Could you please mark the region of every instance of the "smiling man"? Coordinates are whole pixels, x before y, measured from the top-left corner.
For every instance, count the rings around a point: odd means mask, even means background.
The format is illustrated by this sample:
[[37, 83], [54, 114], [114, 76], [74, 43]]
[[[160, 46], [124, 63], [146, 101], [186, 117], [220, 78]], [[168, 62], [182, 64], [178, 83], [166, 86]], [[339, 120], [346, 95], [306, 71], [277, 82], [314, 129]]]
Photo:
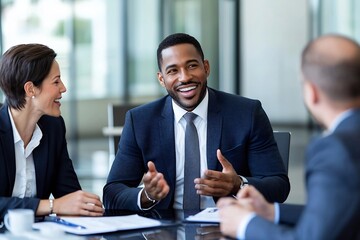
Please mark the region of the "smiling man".
[[[286, 200], [290, 190], [289, 180], [273, 136], [273, 131], [268, 118], [259, 101], [218, 91], [207, 87], [207, 78], [210, 73], [210, 63], [204, 57], [202, 49], [198, 41], [190, 35], [178, 33], [169, 36], [160, 43], [157, 53], [159, 71], [157, 75], [159, 82], [167, 91], [168, 95], [153, 102], [130, 110], [126, 115], [125, 123], [118, 150], [104, 189], [104, 204], [107, 209], [117, 209], [142, 210], [154, 208], [159, 209], [201, 209], [213, 206], [219, 197], [235, 195], [242, 186], [252, 184], [263, 193], [266, 199], [272, 202], [282, 202]], [[189, 112], [195, 119], [190, 122], [186, 118]], [[195, 130], [190, 134], [187, 130], [191, 128]], [[143, 187], [138, 186], [142, 181]]]

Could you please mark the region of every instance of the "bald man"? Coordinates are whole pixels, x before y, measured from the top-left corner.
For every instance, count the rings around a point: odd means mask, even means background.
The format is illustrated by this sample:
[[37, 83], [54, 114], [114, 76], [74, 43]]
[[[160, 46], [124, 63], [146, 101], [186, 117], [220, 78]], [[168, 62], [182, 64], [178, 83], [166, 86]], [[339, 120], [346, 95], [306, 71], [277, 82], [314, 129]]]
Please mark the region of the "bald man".
[[305, 206], [284, 204], [269, 204], [255, 188], [251, 186], [241, 189], [238, 194], [238, 200], [226, 198], [220, 199], [217, 205], [220, 209], [221, 230], [224, 234], [241, 239], [360, 239], [360, 117], [360, 45], [349, 38], [337, 35], [325, 35], [310, 42], [305, 48], [302, 54], [302, 61], [303, 95], [305, 104], [318, 123], [323, 126], [325, 130], [323, 134], [311, 142], [306, 153], [306, 178], [307, 202]]

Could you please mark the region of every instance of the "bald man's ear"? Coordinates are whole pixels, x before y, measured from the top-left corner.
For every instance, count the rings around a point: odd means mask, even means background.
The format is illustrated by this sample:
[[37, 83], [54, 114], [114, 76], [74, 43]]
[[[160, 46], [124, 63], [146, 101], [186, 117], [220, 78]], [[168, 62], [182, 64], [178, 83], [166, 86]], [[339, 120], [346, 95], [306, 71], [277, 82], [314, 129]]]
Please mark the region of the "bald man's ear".
[[158, 80], [161, 86], [164, 87], [165, 87], [165, 85], [162, 73], [160, 72], [158, 72], [157, 75]]
[[320, 98], [319, 99], [320, 95], [319, 90], [317, 86], [316, 85], [309, 81], [304, 81], [304, 98], [307, 105], [314, 105], [318, 103]]

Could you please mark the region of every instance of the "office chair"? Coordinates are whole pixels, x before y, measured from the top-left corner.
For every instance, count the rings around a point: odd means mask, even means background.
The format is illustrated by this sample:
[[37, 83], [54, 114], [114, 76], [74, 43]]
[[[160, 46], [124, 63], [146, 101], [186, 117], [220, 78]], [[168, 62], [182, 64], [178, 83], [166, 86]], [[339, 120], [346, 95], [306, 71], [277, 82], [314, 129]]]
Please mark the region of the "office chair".
[[104, 128], [103, 129], [103, 133], [104, 135], [109, 137], [109, 167], [111, 167], [113, 159], [115, 158], [115, 156], [121, 136], [122, 128], [125, 122], [125, 115], [127, 111], [139, 105], [134, 104], [113, 104], [109, 103], [107, 108], [108, 116], [108, 126]]
[[275, 131], [273, 132], [276, 143], [277, 141], [278, 148], [284, 164], [286, 170], [288, 173], [289, 157], [290, 149], [290, 145], [291, 133], [286, 131]]

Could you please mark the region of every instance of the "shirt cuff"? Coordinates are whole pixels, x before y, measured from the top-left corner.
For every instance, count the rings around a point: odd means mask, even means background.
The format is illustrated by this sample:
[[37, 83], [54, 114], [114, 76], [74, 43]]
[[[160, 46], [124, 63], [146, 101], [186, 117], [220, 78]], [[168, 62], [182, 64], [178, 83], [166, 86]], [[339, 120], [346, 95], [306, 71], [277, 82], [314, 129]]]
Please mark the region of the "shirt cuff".
[[139, 191], [137, 201], [137, 205], [140, 210], [149, 210], [153, 208], [159, 201], [157, 201], [152, 205], [148, 208], [142, 208], [141, 205], [141, 195], [144, 190], [144, 188], [143, 188]]
[[240, 175], [237, 175], [241, 178], [242, 182], [240, 185], [240, 189], [239, 190], [246, 186], [247, 184], [248, 186], [248, 180], [244, 177]]
[[279, 203], [275, 202], [274, 203], [274, 223], [277, 224], [279, 223], [280, 219], [280, 212]]
[[251, 213], [247, 215], [240, 223], [237, 229], [237, 239], [243, 240], [244, 239], [245, 239], [246, 230], [249, 223], [256, 215], [255, 213]]
[[242, 180], [244, 184], [248, 184], [248, 180], [244, 177], [240, 175], [239, 175]]

